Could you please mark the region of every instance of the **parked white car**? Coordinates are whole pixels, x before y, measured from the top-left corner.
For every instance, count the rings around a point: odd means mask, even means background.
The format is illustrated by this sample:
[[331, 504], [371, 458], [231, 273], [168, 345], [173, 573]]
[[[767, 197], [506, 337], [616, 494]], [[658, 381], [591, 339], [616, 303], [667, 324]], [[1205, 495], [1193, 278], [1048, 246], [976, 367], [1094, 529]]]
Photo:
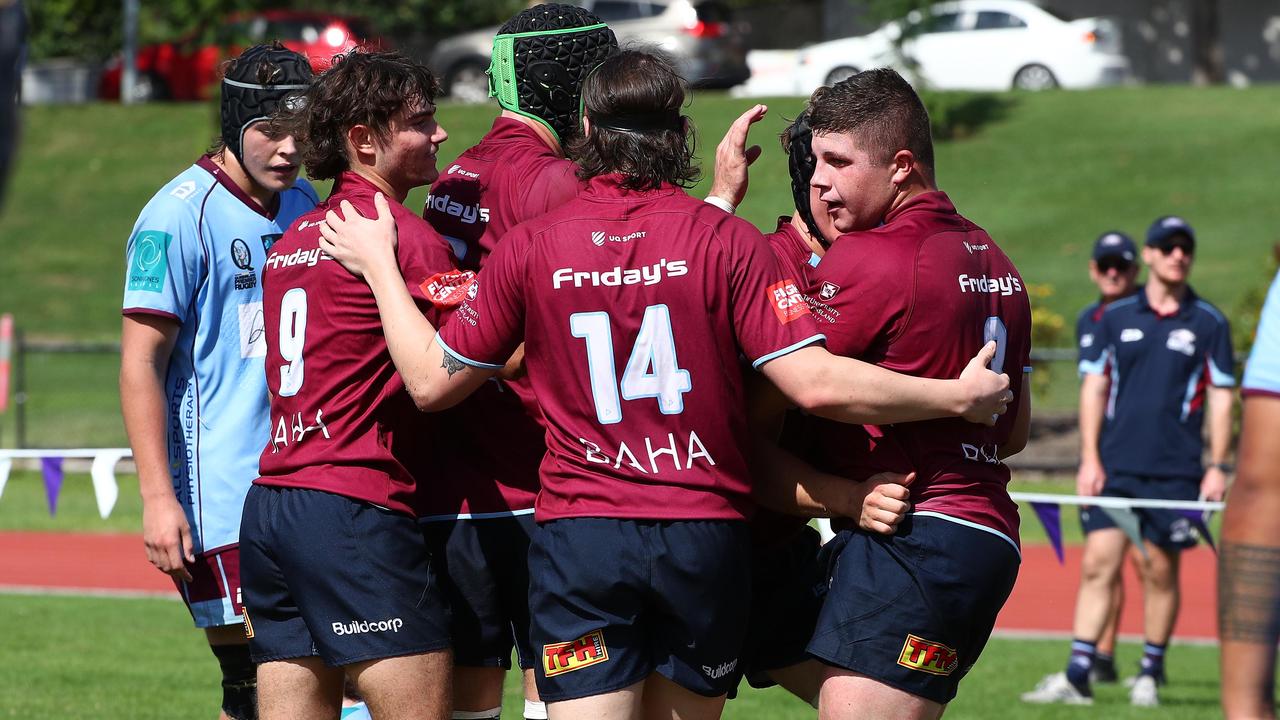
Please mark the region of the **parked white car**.
[[[802, 48], [797, 56], [796, 91], [806, 96], [819, 86], [832, 84], [862, 70], [877, 67], [893, 67], [935, 89], [1001, 90], [1014, 89], [1086, 88], [1124, 83], [1131, 73], [1128, 59], [1121, 53], [1119, 24], [1108, 18], [1069, 19], [1057, 11], [1026, 0], [961, 0], [934, 5], [930, 13], [913, 12], [905, 18], [887, 23], [868, 35], [830, 41]], [[906, 34], [900, 50], [894, 41]]]

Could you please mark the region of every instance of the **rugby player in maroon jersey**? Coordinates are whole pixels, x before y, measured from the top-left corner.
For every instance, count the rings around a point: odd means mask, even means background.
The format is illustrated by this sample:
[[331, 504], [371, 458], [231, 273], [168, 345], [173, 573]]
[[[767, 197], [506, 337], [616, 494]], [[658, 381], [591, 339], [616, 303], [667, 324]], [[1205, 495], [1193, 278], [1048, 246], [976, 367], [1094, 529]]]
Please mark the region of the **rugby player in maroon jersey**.
[[[518, 374], [482, 385], [467, 401], [450, 410], [441, 425], [445, 438], [440, 470], [422, 511], [423, 528], [450, 597], [454, 640], [454, 712], [470, 712], [477, 718], [493, 716], [500, 710], [504, 675], [511, 662], [513, 644], [525, 677], [526, 717], [544, 716], [533, 679], [534, 654], [528, 644], [527, 547], [535, 527], [532, 513], [538, 488], [538, 468], [545, 451], [542, 415], [528, 378]], [[598, 17], [579, 7], [551, 2], [522, 10], [504, 24], [495, 38], [490, 72], [501, 111], [481, 141], [442, 166], [423, 210], [423, 217], [450, 242], [461, 268], [479, 271], [509, 229], [548, 212], [576, 196], [587, 184], [577, 176], [577, 165], [564, 156], [563, 146], [579, 134], [581, 84], [587, 73], [618, 48], [613, 33]], [[745, 193], [746, 167], [760, 150], [744, 148], [746, 119], [739, 119], [717, 151], [716, 178], [708, 201], [730, 211]], [[536, 62], [515, 62], [516, 57], [538, 57]]]
[[408, 192], [437, 178], [436, 155], [447, 134], [435, 118], [435, 80], [426, 68], [395, 53], [352, 53], [342, 57], [313, 83], [297, 127], [309, 176], [334, 180], [332, 195], [313, 212], [301, 216], [274, 246], [264, 268], [264, 304], [272, 433], [260, 462], [260, 476], [246, 500], [241, 539], [246, 628], [259, 670], [260, 717], [337, 717], [345, 674], [353, 679], [374, 717], [441, 719], [450, 716], [448, 615], [417, 520], [418, 485], [432, 480], [416, 473], [433, 442], [432, 418], [417, 412], [393, 366], [371, 289], [332, 261], [318, 245], [318, 227], [327, 209], [339, 203], [372, 213], [375, 193], [401, 230], [396, 267], [413, 308], [438, 323], [461, 298], [471, 274], [455, 271], [447, 242], [401, 203]]
[[811, 182], [840, 233], [810, 277], [807, 296], [831, 352], [921, 377], [953, 377], [974, 350], [994, 340], [998, 347], [992, 369], [1011, 368], [1017, 407], [990, 427], [949, 419], [859, 427], [819, 421], [806, 433], [816, 441], [806, 457], [821, 470], [858, 478], [880, 470], [915, 470], [918, 476], [911, 488], [912, 509], [891, 537], [845, 529], [834, 542], [841, 544], [810, 652], [830, 666], [820, 694], [819, 718], [927, 718], [939, 716], [982, 650], [1015, 579], [1020, 559], [1017, 510], [1006, 490], [1010, 471], [1001, 461], [1026, 445], [1030, 416], [1029, 388], [1030, 308], [1024, 284], [1011, 261], [981, 228], [959, 215], [947, 196], [936, 188], [928, 114], [911, 86], [891, 69], [867, 71], [816, 93], [809, 104], [816, 169]]
[[745, 522], [753, 506], [746, 454], [748, 442], [738, 361], [741, 353], [803, 408], [849, 421], [899, 421], [960, 414], [992, 421], [1009, 398], [1004, 382], [981, 366], [990, 353], [975, 358], [958, 382], [908, 378], [825, 352], [796, 284], [779, 273], [766, 241], [752, 226], [690, 197], [679, 188], [695, 178], [687, 120], [680, 115], [684, 84], [666, 62], [641, 51], [626, 51], [605, 61], [584, 83], [584, 137], [574, 153], [590, 183], [585, 192], [554, 211], [516, 228], [503, 239], [450, 323], [438, 334], [412, 303], [395, 262], [395, 229], [387, 211], [368, 221], [348, 205], [327, 217], [325, 250], [369, 283], [378, 299], [389, 345], [410, 393], [424, 410], [448, 407], [485, 382], [522, 340], [528, 372], [547, 425], [547, 440], [530, 562], [533, 641], [540, 654], [538, 684], [553, 716], [630, 716], [641, 708], [654, 716], [717, 717], [739, 658], [747, 591]]

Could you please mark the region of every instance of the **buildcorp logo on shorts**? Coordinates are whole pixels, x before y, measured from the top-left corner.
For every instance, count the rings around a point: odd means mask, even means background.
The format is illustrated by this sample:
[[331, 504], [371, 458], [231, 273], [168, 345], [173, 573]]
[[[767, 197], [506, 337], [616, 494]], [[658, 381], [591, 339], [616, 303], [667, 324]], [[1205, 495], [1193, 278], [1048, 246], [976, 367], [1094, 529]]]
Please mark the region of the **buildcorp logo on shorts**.
[[337, 622], [332, 623], [332, 629], [336, 636], [349, 635], [378, 632], [398, 632], [403, 625], [402, 619], [398, 617], [382, 620], [353, 620], [345, 623]]

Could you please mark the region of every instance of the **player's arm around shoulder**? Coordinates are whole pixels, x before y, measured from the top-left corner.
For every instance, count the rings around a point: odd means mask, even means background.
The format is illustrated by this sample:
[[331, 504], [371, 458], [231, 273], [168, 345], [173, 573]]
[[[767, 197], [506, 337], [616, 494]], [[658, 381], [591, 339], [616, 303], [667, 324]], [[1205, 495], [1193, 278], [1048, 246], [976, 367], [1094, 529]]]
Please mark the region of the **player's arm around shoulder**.
[[363, 218], [348, 201], [343, 201], [340, 208], [329, 211], [320, 227], [320, 247], [350, 272], [368, 283], [376, 299], [386, 341], [393, 361], [416, 405], [424, 411], [442, 410], [456, 404], [476, 389], [496, 371], [467, 365], [445, 351], [437, 335], [437, 330], [422, 313], [407, 287], [397, 256], [397, 227], [388, 200], [380, 193], [375, 197], [376, 217]]
[[851, 358], [837, 356], [818, 346], [809, 346], [771, 360], [760, 369], [789, 398], [807, 412], [837, 421], [860, 424], [889, 424], [957, 416], [976, 423], [994, 424], [1012, 399], [1007, 375], [993, 372], [987, 368], [995, 353], [995, 343], [988, 343], [970, 362], [962, 374], [951, 381], [905, 375]]
[[915, 478], [914, 474], [880, 473], [860, 482], [822, 472], [777, 444], [789, 402], [766, 378], [753, 374], [746, 377], [748, 424], [753, 437], [750, 449], [753, 472], [753, 496], [758, 503], [777, 512], [805, 517], [847, 517], [856, 519], [863, 530], [891, 535], [910, 508], [908, 487]]

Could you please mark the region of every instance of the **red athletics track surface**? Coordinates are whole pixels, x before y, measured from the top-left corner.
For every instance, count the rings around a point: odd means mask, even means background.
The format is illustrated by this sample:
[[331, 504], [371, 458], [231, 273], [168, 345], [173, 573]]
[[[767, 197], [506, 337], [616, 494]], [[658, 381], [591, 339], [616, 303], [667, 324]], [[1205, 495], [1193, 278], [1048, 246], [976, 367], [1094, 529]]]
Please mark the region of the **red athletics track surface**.
[[[176, 592], [168, 577], [155, 570], [146, 560], [140, 535], [125, 534], [97, 534], [0, 532], [0, 592], [45, 590], [58, 593], [121, 594], [157, 594], [177, 599]], [[1069, 634], [1079, 572], [1080, 546], [1066, 547], [1066, 565], [1060, 566], [1050, 546], [1036, 545], [1023, 548], [1023, 562], [1017, 584], [997, 623], [997, 630], [1025, 633]], [[1175, 638], [1186, 640], [1212, 640], [1216, 634], [1216, 558], [1210, 550], [1201, 547], [1183, 554], [1182, 605]], [[1141, 587], [1131, 567], [1126, 567], [1126, 600], [1120, 633], [1139, 637], [1142, 632]]]

